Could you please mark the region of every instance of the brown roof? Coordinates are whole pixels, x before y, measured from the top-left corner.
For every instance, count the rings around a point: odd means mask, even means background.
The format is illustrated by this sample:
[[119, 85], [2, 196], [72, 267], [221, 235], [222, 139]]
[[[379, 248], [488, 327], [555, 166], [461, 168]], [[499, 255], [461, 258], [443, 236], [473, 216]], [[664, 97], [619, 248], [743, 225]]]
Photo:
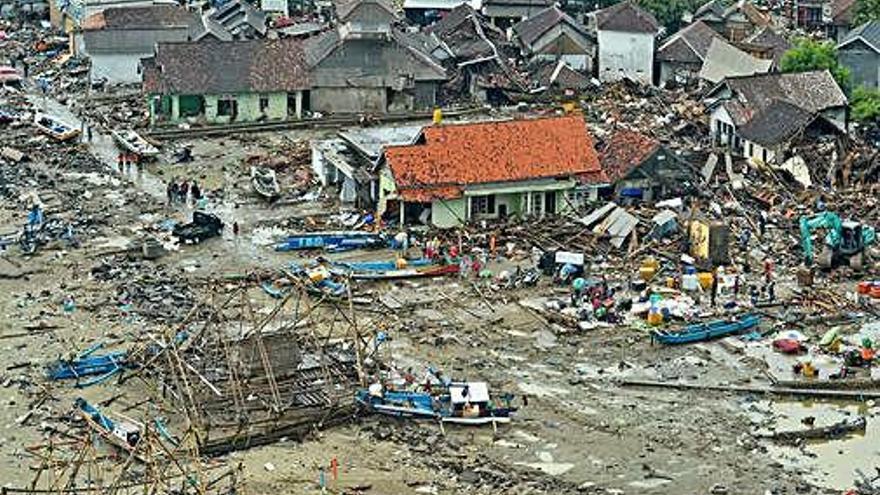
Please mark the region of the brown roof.
[[308, 88], [308, 71], [304, 54], [304, 46], [309, 40], [286, 38], [275, 40], [250, 40], [221, 42], [209, 38], [198, 42], [160, 43], [154, 57], [144, 63], [144, 91], [148, 93], [179, 94], [205, 94], [218, 93], [294, 91]]
[[581, 115], [493, 122], [431, 126], [424, 129], [425, 143], [408, 146], [388, 147], [385, 156], [401, 196], [408, 201], [423, 201], [434, 199], [459, 197], [464, 186], [470, 185], [550, 178], [590, 176], [601, 179], [603, 175], [591, 138]]
[[833, 0], [832, 5], [831, 17], [833, 22], [833, 24], [846, 26], [851, 24], [853, 20], [854, 12], [853, 8], [856, 3], [856, 0]]
[[656, 33], [659, 29], [660, 25], [653, 15], [637, 6], [632, 0], [625, 0], [614, 5], [596, 12], [597, 27], [600, 30], [645, 33]]
[[154, 29], [178, 27], [194, 27], [201, 23], [201, 17], [196, 13], [175, 5], [152, 5], [140, 7], [112, 7], [88, 17], [83, 21], [82, 28], [86, 30], [115, 29]]
[[641, 133], [625, 129], [618, 129], [611, 136], [600, 148], [600, 161], [602, 168], [611, 182], [615, 182], [625, 177], [634, 169], [642, 164], [660, 148], [659, 142]]
[[518, 38], [526, 45], [532, 45], [542, 36], [548, 31], [561, 24], [566, 24], [587, 38], [591, 38], [586, 27], [579, 23], [573, 18], [554, 5], [516, 24], [512, 28]]
[[657, 59], [664, 61], [699, 63], [704, 60], [714, 37], [722, 40], [722, 36], [702, 21], [696, 21], [676, 33], [663, 43], [658, 50]]

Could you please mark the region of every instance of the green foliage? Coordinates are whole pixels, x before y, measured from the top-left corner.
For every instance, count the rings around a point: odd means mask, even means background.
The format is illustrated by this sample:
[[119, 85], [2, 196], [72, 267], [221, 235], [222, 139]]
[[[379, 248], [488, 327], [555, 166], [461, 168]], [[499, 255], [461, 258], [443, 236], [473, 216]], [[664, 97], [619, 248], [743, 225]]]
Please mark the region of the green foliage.
[[862, 87], [858, 87], [854, 91], [850, 101], [851, 105], [851, 117], [855, 120], [861, 122], [880, 121], [880, 90]]
[[870, 21], [876, 20], [880, 20], [880, 0], [857, 0], [854, 7], [853, 20], [854, 24], [857, 26]]
[[812, 40], [808, 38], [803, 38], [795, 41], [794, 46], [783, 55], [780, 65], [782, 72], [800, 72], [825, 69], [829, 70], [836, 81], [844, 91], [848, 91], [850, 83], [850, 70], [837, 61], [837, 51], [833, 42], [827, 41], [822, 42]]

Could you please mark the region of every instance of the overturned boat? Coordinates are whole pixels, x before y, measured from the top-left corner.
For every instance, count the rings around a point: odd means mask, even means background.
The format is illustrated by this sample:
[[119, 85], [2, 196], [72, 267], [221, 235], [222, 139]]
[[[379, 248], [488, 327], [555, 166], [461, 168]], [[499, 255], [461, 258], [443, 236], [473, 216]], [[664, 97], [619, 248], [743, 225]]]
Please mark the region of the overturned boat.
[[349, 231], [331, 232], [324, 232], [304, 233], [292, 235], [275, 245], [275, 250], [284, 252], [313, 249], [322, 249], [335, 252], [357, 249], [369, 249], [387, 246], [387, 240], [383, 235], [359, 231]]
[[144, 158], [152, 158], [158, 156], [159, 149], [133, 130], [128, 129], [115, 131], [111, 133], [114, 140], [120, 148]]

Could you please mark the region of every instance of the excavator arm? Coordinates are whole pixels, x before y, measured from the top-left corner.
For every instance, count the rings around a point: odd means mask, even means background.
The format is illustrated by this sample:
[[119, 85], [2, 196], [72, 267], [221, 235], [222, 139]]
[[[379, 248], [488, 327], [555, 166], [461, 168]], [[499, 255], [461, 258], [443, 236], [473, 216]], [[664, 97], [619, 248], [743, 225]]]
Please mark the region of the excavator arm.
[[812, 238], [812, 231], [823, 228], [827, 229], [827, 233], [825, 237], [825, 244], [833, 249], [840, 244], [842, 236], [842, 223], [840, 218], [836, 213], [826, 211], [811, 218], [804, 216], [800, 217], [800, 225], [801, 243], [805, 258], [808, 264], [812, 263], [814, 258], [814, 254]]

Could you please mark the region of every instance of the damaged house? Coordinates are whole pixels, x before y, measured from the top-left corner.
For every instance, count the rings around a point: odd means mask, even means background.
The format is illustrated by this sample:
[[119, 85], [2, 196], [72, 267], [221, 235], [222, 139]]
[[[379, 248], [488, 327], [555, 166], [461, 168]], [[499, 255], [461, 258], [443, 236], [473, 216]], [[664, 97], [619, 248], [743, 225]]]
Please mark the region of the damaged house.
[[493, 25], [502, 29], [506, 29], [523, 20], [536, 15], [555, 3], [551, 0], [484, 0], [482, 3], [482, 13], [490, 20]]
[[339, 28], [306, 39], [248, 40], [221, 42], [207, 39], [196, 43], [158, 43], [154, 57], [142, 61], [144, 91], [150, 99], [150, 108], [153, 121], [175, 122], [187, 119], [201, 120], [211, 123], [245, 122], [301, 118], [308, 112], [352, 114], [428, 110], [435, 106], [439, 86], [446, 78], [444, 69], [428, 55], [413, 45], [404, 34], [391, 26], [396, 16], [380, 1], [364, 0], [342, 10]]
[[421, 134], [422, 126], [403, 126], [399, 127], [371, 127], [346, 129], [339, 131], [336, 138], [316, 140], [311, 143], [312, 169], [323, 187], [333, 187], [341, 203], [364, 209], [374, 210], [379, 197], [377, 170], [383, 158], [385, 149], [390, 146], [413, 145]]
[[528, 58], [534, 60], [558, 62], [563, 61], [573, 69], [591, 73], [593, 70], [597, 46], [595, 38], [588, 32], [587, 28], [557, 7], [552, 6], [533, 16], [524, 20], [512, 27], [513, 34], [521, 49], [523, 55]]
[[729, 42], [736, 43], [742, 41], [755, 32], [764, 27], [771, 25], [772, 21], [771, 16], [761, 10], [748, 0], [739, 0], [728, 6], [724, 0], [709, 0], [697, 9], [692, 17], [694, 21], [701, 20], [724, 36]]
[[384, 162], [380, 170], [380, 186], [379, 213], [407, 224], [423, 218], [438, 227], [450, 227], [475, 220], [523, 216], [553, 215], [570, 209], [593, 185], [606, 182], [592, 140], [580, 114], [560, 117], [432, 126], [426, 127], [415, 145], [387, 147]]
[[[740, 134], [744, 128], [752, 139], [767, 125], [790, 126], [794, 122], [782, 122], [785, 114], [798, 123], [797, 129], [808, 120], [808, 116], [821, 116], [843, 133], [847, 133], [847, 99], [828, 70], [795, 73], [775, 73], [729, 78], [716, 85], [706, 96], [705, 103], [710, 115], [710, 133], [715, 143], [728, 146], [735, 152], [741, 155], [757, 157], [767, 162], [772, 157], [769, 142], [765, 141], [763, 147], [759, 142], [746, 139]], [[773, 140], [789, 137], [791, 131], [780, 131], [780, 136]], [[760, 118], [753, 127], [746, 127], [752, 120]], [[801, 110], [796, 112], [790, 107], [795, 107]]]
[[609, 181], [614, 186], [614, 197], [636, 198], [648, 201], [653, 201], [684, 194], [692, 187], [692, 171], [689, 165], [655, 139], [635, 131], [627, 129], [616, 129], [606, 140], [597, 146], [602, 169]]
[[657, 51], [656, 57], [659, 64], [659, 85], [664, 86], [672, 84], [679, 85], [685, 85], [697, 81], [711, 44], [714, 39], [723, 39], [722, 36], [702, 21], [695, 21], [664, 41]]

